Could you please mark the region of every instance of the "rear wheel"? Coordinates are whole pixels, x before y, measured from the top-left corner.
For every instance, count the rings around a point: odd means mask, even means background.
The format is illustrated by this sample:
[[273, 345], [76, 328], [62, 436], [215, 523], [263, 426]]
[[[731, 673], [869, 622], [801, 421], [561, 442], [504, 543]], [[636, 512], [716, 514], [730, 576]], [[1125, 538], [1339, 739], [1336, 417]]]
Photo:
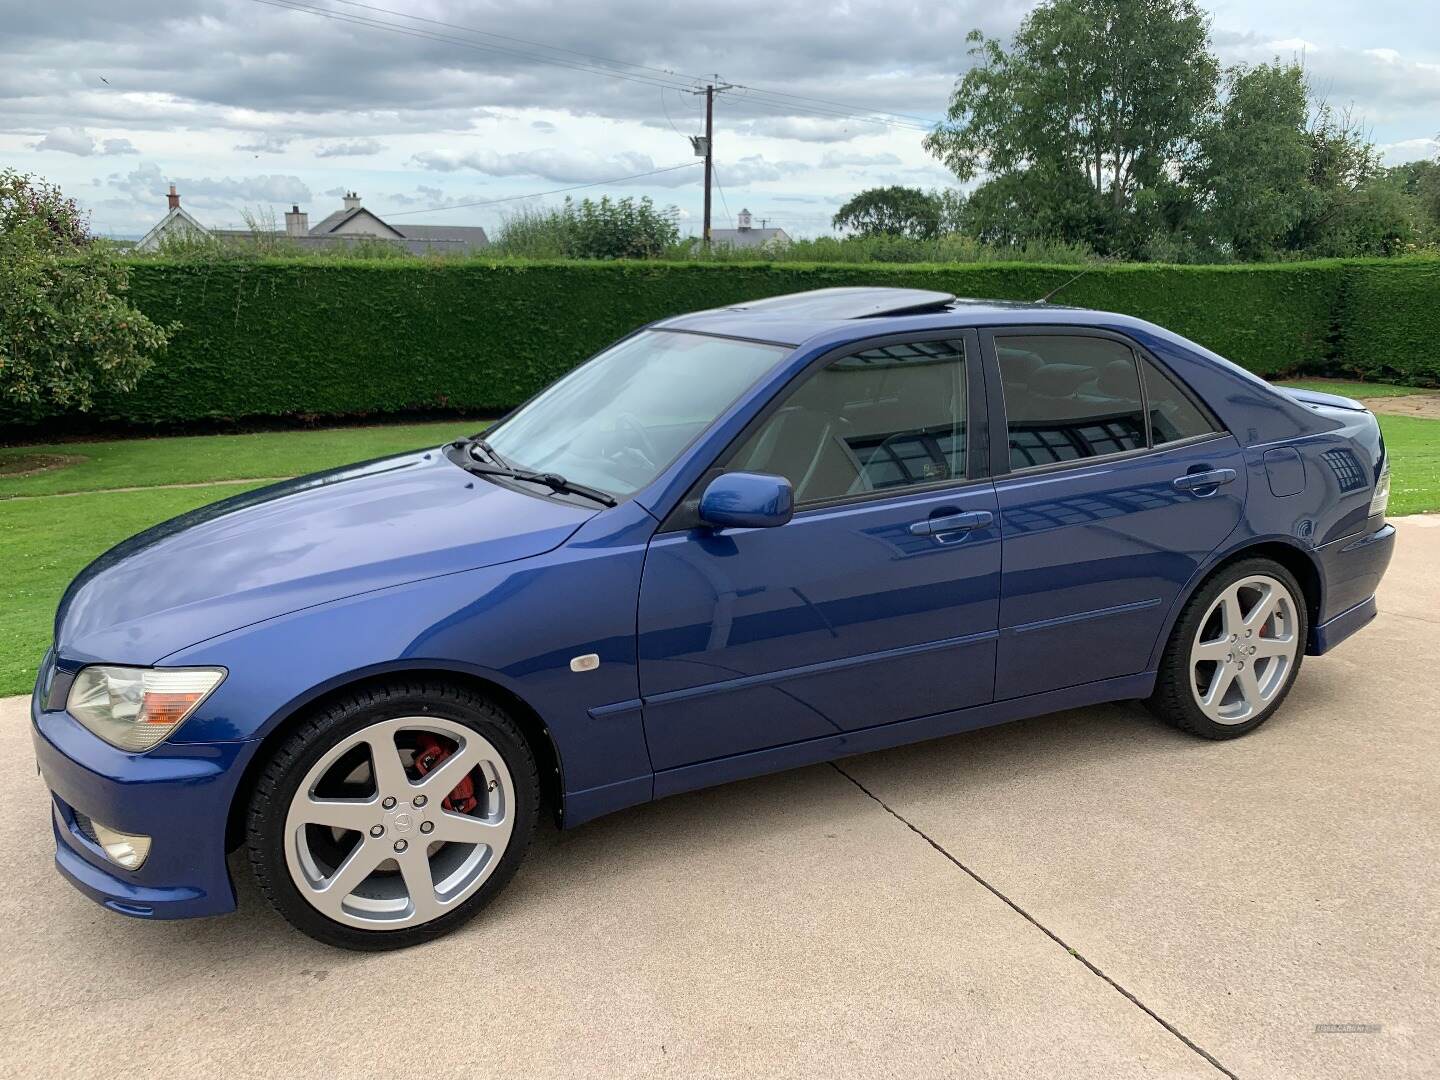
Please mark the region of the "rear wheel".
[[1247, 559], [1222, 568], [1198, 590], [1187, 604], [1173, 630], [1162, 661], [1149, 707], [1164, 719], [1198, 736], [1215, 739], [1233, 738], [1255, 729], [1277, 710], [1293, 684], [1303, 658], [1308, 618], [1302, 589], [1288, 569], [1270, 559]]
[[294, 926], [320, 941], [353, 949], [378, 950], [403, 947], [443, 935], [473, 917], [503, 887], [523, 859], [535, 826], [539, 795], [535, 759], [515, 722], [492, 702], [459, 686], [399, 682], [360, 692], [307, 719], [277, 751], [262, 772], [248, 812], [247, 845], [258, 883], [273, 905]]

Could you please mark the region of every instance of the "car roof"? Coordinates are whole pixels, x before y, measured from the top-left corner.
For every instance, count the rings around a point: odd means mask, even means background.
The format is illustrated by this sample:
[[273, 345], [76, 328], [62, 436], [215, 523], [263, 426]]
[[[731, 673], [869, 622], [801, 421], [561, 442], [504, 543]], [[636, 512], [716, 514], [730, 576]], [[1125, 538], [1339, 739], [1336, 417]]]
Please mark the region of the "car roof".
[[1084, 325], [1112, 324], [1116, 315], [1050, 304], [956, 298], [953, 294], [929, 290], [882, 287], [853, 287], [815, 290], [779, 296], [673, 317], [653, 324], [658, 328], [752, 339], [796, 346], [820, 336], [837, 340], [868, 337], [891, 332], [922, 331], [947, 327], [1026, 323]]

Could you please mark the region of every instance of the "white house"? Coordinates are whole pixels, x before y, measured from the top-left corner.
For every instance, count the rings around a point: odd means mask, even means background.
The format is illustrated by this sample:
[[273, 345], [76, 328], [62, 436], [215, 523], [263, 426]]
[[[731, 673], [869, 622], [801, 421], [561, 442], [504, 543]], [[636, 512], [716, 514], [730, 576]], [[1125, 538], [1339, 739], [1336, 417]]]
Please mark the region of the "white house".
[[322, 249], [365, 242], [378, 242], [400, 247], [413, 254], [463, 254], [488, 246], [488, 239], [483, 228], [470, 226], [391, 224], [364, 207], [358, 194], [352, 191], [345, 193], [342, 208], [328, 215], [313, 227], [308, 226], [308, 214], [295, 205], [285, 213], [285, 228], [264, 235], [250, 229], [217, 229], [205, 227], [180, 206], [180, 197], [172, 183], [169, 188], [167, 214], [136, 244], [139, 250], [157, 250], [166, 238], [209, 237], [236, 243], [252, 242], [262, 236], [284, 238], [287, 244], [306, 250]]
[[752, 227], [752, 216], [748, 209], [742, 209], [737, 216], [737, 229], [711, 229], [711, 243], [713, 247], [726, 246], [734, 248], [746, 248], [781, 247], [787, 246], [793, 241], [782, 228], [765, 228], [763, 219], [761, 228]]

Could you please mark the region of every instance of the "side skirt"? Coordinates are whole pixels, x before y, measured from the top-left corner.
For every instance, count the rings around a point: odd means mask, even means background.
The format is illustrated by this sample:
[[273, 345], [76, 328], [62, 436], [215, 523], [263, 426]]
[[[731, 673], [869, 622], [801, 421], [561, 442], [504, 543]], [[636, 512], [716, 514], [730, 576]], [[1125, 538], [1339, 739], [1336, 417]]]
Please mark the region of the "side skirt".
[[568, 793], [563, 826], [569, 828], [628, 805], [737, 780], [945, 736], [1073, 708], [1108, 702], [1149, 697], [1157, 674], [1152, 671], [966, 708], [688, 765], [654, 773], [652, 796], [641, 778], [603, 789]]

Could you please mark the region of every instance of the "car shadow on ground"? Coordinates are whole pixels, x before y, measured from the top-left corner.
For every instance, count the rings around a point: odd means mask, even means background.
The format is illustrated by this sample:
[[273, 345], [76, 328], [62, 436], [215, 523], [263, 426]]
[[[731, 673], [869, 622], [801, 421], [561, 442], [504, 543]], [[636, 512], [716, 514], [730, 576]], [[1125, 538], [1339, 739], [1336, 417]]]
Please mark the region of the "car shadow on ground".
[[[578, 905], [595, 904], [595, 895], [626, 891], [628, 880], [642, 886], [668, 867], [714, 868], [742, 858], [745, 845], [782, 846], [791, 830], [828, 827], [839, 837], [851, 819], [886, 812], [848, 776], [878, 771], [909, 778], [922, 787], [941, 783], [975, 798], [1053, 772], [1082, 774], [1090, 763], [1181, 754], [1212, 745], [1160, 725], [1139, 703], [1118, 703], [1048, 715], [866, 755], [780, 773], [675, 796], [613, 814], [570, 831], [559, 830], [548, 818], [540, 823], [531, 852], [515, 878], [489, 908], [455, 935], [490, 949], [502, 944], [504, 933], [523, 931], [533, 910], [542, 909], [559, 918]], [[291, 970], [311, 964], [330, 978], [376, 958], [322, 946], [291, 929], [270, 907], [255, 884], [243, 848], [229, 857], [239, 908], [235, 914], [209, 919], [151, 922], [102, 915], [111, 924], [105, 936], [115, 962], [143, 981], [146, 958], [163, 948], [168, 954], [185, 953], [220, 978], [231, 963], [252, 971], [256, 953], [272, 953]], [[1283, 714], [1266, 726], [1281, 727]]]

